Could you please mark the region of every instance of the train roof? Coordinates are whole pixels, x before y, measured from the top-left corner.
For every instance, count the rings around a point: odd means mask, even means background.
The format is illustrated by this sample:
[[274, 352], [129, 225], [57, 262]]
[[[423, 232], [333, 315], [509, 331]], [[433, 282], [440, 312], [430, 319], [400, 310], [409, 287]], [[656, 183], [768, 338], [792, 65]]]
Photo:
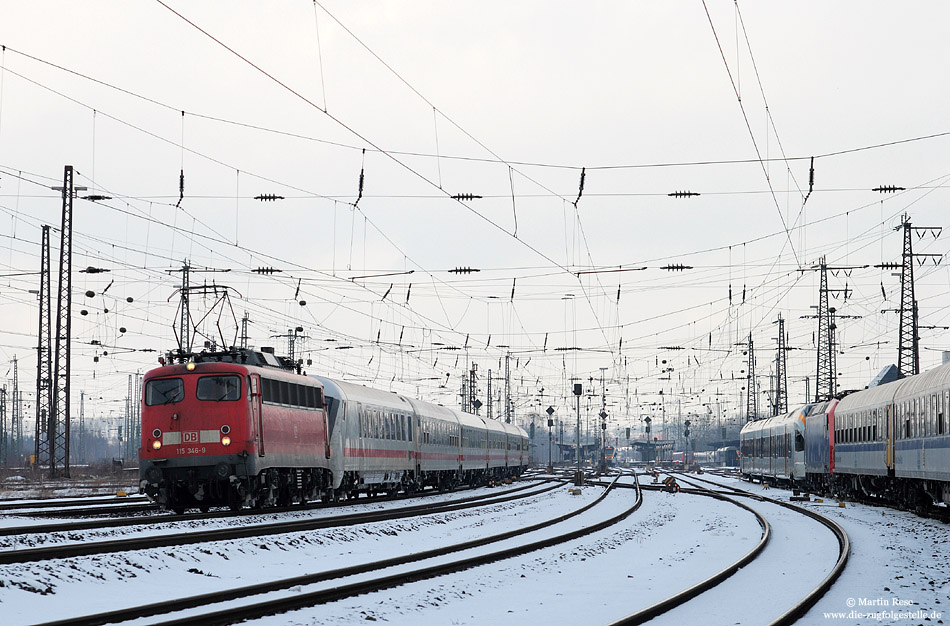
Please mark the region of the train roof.
[[921, 394], [934, 391], [938, 389], [944, 389], [950, 385], [950, 364], [946, 364], [914, 376], [896, 382], [900, 384], [895, 399], [901, 399], [913, 397]]
[[527, 433], [523, 429], [519, 427], [514, 424], [505, 422], [499, 419], [498, 423], [501, 424], [505, 431], [511, 434], [523, 437], [527, 437]]
[[499, 432], [507, 432], [503, 425], [503, 422], [493, 419], [482, 418], [484, 419], [480, 420], [483, 422], [486, 429], [489, 430]]
[[478, 416], [453, 410], [453, 412], [462, 426], [474, 428], [483, 429], [484, 425], [483, 420]]
[[846, 396], [839, 402], [835, 410], [838, 415], [849, 411], [862, 410], [892, 403], [895, 396], [905, 382], [905, 380], [899, 380], [865, 390], [853, 393]]
[[311, 374], [310, 378], [315, 379], [324, 385], [327, 396], [342, 396], [349, 401], [356, 401], [409, 410], [413, 410], [417, 413], [432, 418], [445, 420], [465, 426], [527, 437], [527, 433], [521, 428], [513, 424], [507, 424], [500, 420], [485, 418], [440, 405], [402, 396], [396, 393], [372, 388], [350, 382], [337, 380]]
[[793, 410], [786, 414], [749, 422], [742, 427], [740, 434], [746, 434], [763, 430], [767, 430], [773, 427], [783, 425], [790, 422], [797, 422], [801, 423], [803, 420], [809, 405], [804, 405]]
[[349, 382], [331, 379], [313, 375], [308, 377], [315, 379], [324, 385], [326, 394], [332, 397], [336, 395], [343, 395], [345, 400], [356, 401], [406, 410], [411, 410], [410, 404], [404, 397], [392, 392], [380, 390]]
[[918, 396], [927, 393], [947, 388], [950, 384], [950, 363], [935, 368], [923, 373], [853, 393], [840, 400], [836, 411], [840, 413], [847, 411], [858, 411], [878, 407]]
[[806, 417], [811, 417], [821, 415], [827, 413], [835, 407], [839, 401], [835, 398], [830, 400], [809, 405], [806, 413]]

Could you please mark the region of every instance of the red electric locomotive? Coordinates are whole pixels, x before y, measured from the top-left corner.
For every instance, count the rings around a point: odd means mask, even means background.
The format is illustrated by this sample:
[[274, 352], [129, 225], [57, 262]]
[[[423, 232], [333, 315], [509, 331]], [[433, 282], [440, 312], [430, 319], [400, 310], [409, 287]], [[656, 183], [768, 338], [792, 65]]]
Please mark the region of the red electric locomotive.
[[226, 505], [232, 508], [277, 506], [317, 499], [331, 500], [366, 494], [412, 492], [427, 486], [445, 489], [464, 483], [474, 485], [521, 474], [527, 464], [528, 435], [518, 426], [463, 413], [448, 408], [347, 382], [300, 374], [291, 362], [264, 351], [236, 350], [175, 356], [189, 361], [153, 369], [144, 377], [140, 463], [141, 490], [166, 507], [180, 513], [186, 508]]
[[204, 511], [211, 506], [226, 505], [235, 510], [247, 503], [252, 506], [287, 505], [293, 500], [323, 493], [329, 479], [330, 448], [322, 383], [314, 379], [294, 373], [282, 359], [266, 352], [238, 351], [197, 357], [188, 363], [169, 365], [148, 372], [143, 379], [142, 440], [140, 459], [141, 488], [152, 498], [178, 513], [195, 506]]

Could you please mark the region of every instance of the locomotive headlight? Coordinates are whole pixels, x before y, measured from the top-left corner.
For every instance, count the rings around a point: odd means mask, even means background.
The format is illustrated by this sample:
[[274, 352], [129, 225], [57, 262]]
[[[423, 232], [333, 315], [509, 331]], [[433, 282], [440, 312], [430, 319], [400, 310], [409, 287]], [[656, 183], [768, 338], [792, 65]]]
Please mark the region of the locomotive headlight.
[[162, 447], [162, 443], [161, 441], [156, 439], [152, 442], [152, 446], [154, 450], [158, 450]]
[[222, 445], [227, 446], [231, 445], [231, 438], [228, 436], [224, 436], [221, 440]]
[[193, 371], [194, 370], [196, 366], [194, 362], [190, 362], [186, 364], [186, 370], [191, 371]]
[[154, 438], [158, 439], [162, 437], [162, 432], [161, 430], [156, 428], [157, 429], [154, 429], [152, 434]]
[[222, 434], [226, 435], [230, 433], [230, 427], [227, 425], [223, 425], [220, 429], [222, 433]]

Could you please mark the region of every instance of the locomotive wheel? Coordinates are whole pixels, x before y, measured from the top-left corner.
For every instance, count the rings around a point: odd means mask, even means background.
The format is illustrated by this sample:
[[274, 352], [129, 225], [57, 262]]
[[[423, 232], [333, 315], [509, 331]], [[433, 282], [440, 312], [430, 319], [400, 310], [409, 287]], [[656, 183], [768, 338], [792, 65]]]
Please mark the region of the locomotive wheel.
[[200, 506], [199, 504], [199, 510], [203, 513], [207, 513], [211, 507], [207, 504], [201, 504]]
[[171, 507], [174, 512], [179, 515], [183, 515], [184, 514], [186, 509], [184, 506], [180, 505], [175, 505]]

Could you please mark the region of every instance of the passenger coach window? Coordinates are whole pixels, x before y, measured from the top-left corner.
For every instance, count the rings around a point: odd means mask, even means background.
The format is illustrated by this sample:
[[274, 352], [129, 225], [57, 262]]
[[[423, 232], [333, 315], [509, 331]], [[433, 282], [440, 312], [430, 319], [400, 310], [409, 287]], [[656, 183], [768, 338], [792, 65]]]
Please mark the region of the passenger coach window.
[[241, 398], [241, 378], [232, 374], [227, 376], [206, 376], [198, 379], [196, 396], [199, 400], [214, 401], [235, 401]]
[[184, 387], [182, 379], [176, 378], [167, 378], [165, 379], [152, 379], [146, 384], [145, 391], [145, 405], [151, 406], [175, 403], [184, 399]]

